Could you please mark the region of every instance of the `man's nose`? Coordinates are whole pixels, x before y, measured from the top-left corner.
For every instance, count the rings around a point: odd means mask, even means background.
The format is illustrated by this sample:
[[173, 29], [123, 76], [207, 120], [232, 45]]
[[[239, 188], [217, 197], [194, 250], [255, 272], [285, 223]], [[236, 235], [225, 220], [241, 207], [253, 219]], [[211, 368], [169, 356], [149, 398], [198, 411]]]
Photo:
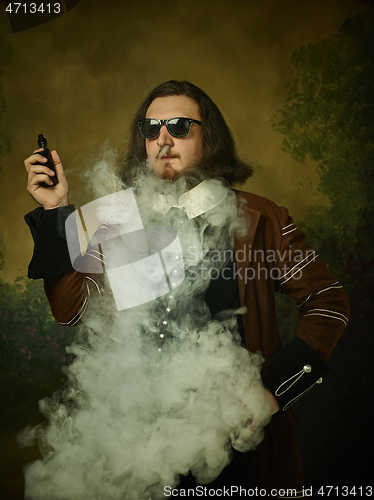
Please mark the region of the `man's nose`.
[[163, 146], [167, 144], [168, 145], [172, 146], [173, 144], [173, 138], [169, 133], [167, 129], [166, 125], [163, 124], [161, 127], [159, 135], [157, 141], [158, 145]]

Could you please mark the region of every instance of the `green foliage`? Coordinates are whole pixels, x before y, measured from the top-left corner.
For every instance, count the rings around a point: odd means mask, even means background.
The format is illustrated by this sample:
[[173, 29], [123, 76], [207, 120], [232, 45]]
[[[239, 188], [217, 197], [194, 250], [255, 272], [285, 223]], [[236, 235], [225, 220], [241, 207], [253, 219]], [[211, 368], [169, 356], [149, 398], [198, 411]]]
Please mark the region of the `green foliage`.
[[284, 136], [282, 147], [296, 160], [304, 164], [307, 157], [317, 162], [319, 180], [316, 191], [327, 196], [330, 202], [330, 207], [313, 207], [307, 213], [304, 220], [297, 225], [307, 233], [309, 243], [318, 250], [319, 255], [345, 287], [350, 298], [353, 320], [361, 323], [361, 327], [369, 328], [374, 312], [374, 300], [371, 292], [374, 275], [374, 127], [374, 10], [371, 6], [366, 14], [353, 17], [345, 21], [339, 33], [313, 45], [303, 46], [294, 52], [291, 58], [290, 80], [286, 88], [288, 94], [283, 108], [278, 111], [272, 126]]
[[48, 301], [45, 295], [42, 281], [29, 280], [25, 277], [19, 277], [13, 285], [0, 280], [0, 363], [1, 379], [4, 385], [12, 384], [33, 386], [47, 383], [52, 376], [61, 376], [61, 368], [63, 364], [69, 364], [72, 358], [67, 355], [65, 348], [71, 341], [71, 330], [62, 328], [53, 318]]
[[307, 156], [318, 163], [317, 170], [319, 177], [318, 191], [329, 198], [332, 207], [323, 213], [323, 221], [328, 216], [337, 241], [346, 251], [352, 251], [356, 243], [356, 227], [362, 221], [365, 210], [374, 208], [374, 142], [373, 117], [374, 109], [374, 9], [370, 8], [367, 14], [348, 19], [343, 25], [340, 33], [313, 45], [303, 46], [292, 54], [291, 61], [291, 79], [287, 86], [288, 98], [273, 123], [274, 128], [283, 134], [283, 149], [299, 162], [304, 162]]

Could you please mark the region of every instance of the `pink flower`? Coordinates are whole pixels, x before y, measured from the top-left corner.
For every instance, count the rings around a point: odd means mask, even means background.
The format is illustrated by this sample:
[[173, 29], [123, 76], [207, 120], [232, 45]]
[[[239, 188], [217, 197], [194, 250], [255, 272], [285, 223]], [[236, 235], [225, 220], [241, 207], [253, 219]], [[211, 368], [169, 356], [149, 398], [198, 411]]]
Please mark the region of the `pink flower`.
[[29, 325], [28, 325], [26, 326], [27, 330], [29, 330], [30, 332], [31, 328]]
[[48, 335], [46, 335], [45, 338], [45, 340], [50, 340], [50, 336]]
[[19, 350], [22, 352], [20, 353], [26, 354], [26, 351], [23, 349]]

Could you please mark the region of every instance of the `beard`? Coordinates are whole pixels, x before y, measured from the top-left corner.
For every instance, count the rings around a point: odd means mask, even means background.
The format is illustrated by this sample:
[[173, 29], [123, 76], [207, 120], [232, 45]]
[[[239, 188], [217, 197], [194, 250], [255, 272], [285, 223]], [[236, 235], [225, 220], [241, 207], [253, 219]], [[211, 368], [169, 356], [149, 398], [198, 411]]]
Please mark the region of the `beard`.
[[161, 176], [162, 179], [172, 181], [176, 176], [179, 172], [178, 172], [172, 167], [170, 162], [167, 162], [165, 165], [163, 170]]
[[[205, 178], [210, 177], [215, 177], [214, 172], [207, 172], [213, 168], [206, 168], [211, 163], [209, 154], [202, 152], [199, 159], [194, 161], [191, 161], [183, 165], [183, 166], [180, 170], [176, 170], [172, 165], [171, 162], [166, 162], [162, 172], [159, 176], [164, 180], [175, 181], [181, 177], [187, 176], [187, 178], [192, 171], [194, 177], [201, 177], [200, 182]], [[197, 175], [197, 172], [200, 172], [200, 175]]]

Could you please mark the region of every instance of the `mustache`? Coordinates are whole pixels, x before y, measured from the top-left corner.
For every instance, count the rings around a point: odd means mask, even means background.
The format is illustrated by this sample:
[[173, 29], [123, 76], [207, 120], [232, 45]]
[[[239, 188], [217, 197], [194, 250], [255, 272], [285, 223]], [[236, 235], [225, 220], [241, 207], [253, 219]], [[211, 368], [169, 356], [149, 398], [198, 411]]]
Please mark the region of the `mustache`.
[[168, 145], [164, 145], [161, 150], [161, 146], [155, 158], [156, 159], [160, 159], [167, 153], [170, 148], [170, 146]]
[[155, 159], [160, 159], [164, 156], [175, 158], [179, 158], [179, 154], [173, 152], [170, 147], [169, 145], [165, 145], [161, 148], [161, 145], [159, 151], [157, 154], [156, 153]]
[[156, 150], [147, 158], [146, 163], [148, 167], [149, 170], [152, 170], [153, 165], [155, 160], [161, 159], [161, 158], [167, 154], [168, 157], [177, 158], [179, 157], [179, 155], [171, 151], [171, 149], [169, 145], [165, 145], [163, 146], [158, 146], [160, 147]]

